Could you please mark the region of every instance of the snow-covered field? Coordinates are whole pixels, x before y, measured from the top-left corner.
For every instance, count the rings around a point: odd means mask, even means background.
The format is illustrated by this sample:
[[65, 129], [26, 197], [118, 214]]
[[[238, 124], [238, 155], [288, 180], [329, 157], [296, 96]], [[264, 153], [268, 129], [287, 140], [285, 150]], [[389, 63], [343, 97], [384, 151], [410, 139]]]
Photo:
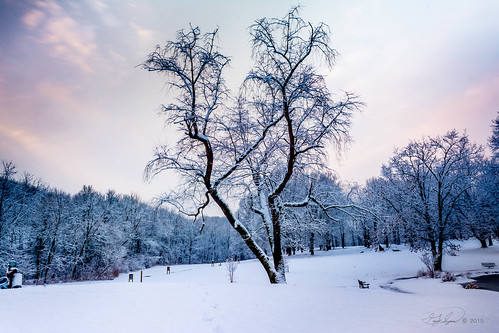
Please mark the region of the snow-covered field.
[[[439, 280], [425, 279], [394, 280], [403, 277], [415, 276], [417, 271], [423, 267], [418, 255], [400, 246], [401, 251], [376, 252], [357, 247], [318, 253], [314, 256], [300, 255], [289, 258], [288, 285], [270, 285], [263, 270], [256, 261], [241, 262], [235, 273], [236, 283], [229, 284], [225, 265], [191, 265], [173, 266], [171, 274], [166, 276], [166, 267], [156, 267], [143, 271], [143, 283], [140, 283], [140, 272], [134, 272], [134, 283], [129, 283], [127, 273], [113, 281], [63, 284], [42, 286], [25, 286], [21, 289], [0, 290], [0, 332], [149, 332], [239, 332], [243, 333], [302, 332], [497, 332], [499, 327], [499, 293], [485, 290], [466, 290], [459, 285], [467, 280], [443, 283]], [[444, 269], [460, 273], [467, 271], [498, 271], [493, 269], [483, 269], [479, 263], [487, 261], [499, 262], [499, 246], [479, 250], [478, 242], [468, 241], [456, 257], [444, 257]], [[358, 289], [358, 278], [371, 284], [370, 289]]]

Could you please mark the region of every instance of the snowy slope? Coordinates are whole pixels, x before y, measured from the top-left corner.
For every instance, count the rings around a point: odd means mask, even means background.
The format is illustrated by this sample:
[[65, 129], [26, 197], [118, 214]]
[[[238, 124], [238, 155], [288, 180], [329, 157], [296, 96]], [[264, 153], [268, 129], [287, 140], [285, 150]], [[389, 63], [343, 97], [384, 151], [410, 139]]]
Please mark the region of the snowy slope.
[[[351, 248], [318, 253], [314, 257], [299, 255], [288, 259], [290, 269], [287, 285], [270, 285], [263, 270], [256, 261], [241, 262], [235, 273], [236, 283], [229, 284], [225, 265], [185, 265], [172, 267], [172, 274], [166, 275], [166, 267], [157, 267], [143, 271], [143, 283], [139, 283], [141, 272], [134, 272], [134, 283], [129, 283], [126, 273], [113, 281], [36, 286], [26, 286], [20, 290], [0, 290], [0, 332], [15, 323], [15, 332], [237, 332], [245, 333], [272, 332], [494, 332], [499, 326], [499, 293], [482, 290], [466, 290], [456, 283], [443, 283], [438, 280], [420, 279], [394, 280], [401, 277], [415, 276], [417, 271], [423, 267], [418, 255], [402, 247], [402, 251], [373, 252], [362, 248]], [[470, 270], [483, 271], [480, 261], [499, 261], [499, 246], [481, 250], [475, 242], [467, 242], [457, 257], [444, 257], [444, 267], [455, 272]], [[371, 283], [371, 289], [359, 289], [357, 278]], [[458, 322], [438, 323], [435, 319], [439, 314], [451, 321], [459, 318]], [[391, 286], [407, 293], [402, 293], [382, 288], [391, 282]]]

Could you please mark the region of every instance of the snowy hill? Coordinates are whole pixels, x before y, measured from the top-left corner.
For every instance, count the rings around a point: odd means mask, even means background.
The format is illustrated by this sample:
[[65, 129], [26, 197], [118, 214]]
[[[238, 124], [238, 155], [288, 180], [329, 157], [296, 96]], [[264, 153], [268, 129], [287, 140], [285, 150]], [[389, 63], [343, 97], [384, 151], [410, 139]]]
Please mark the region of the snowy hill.
[[[439, 280], [425, 279], [395, 280], [399, 278], [415, 276], [417, 271], [423, 267], [418, 255], [401, 246], [401, 251], [376, 252], [357, 247], [325, 252], [317, 252], [317, 256], [300, 255], [287, 258], [290, 269], [287, 285], [270, 285], [263, 270], [256, 261], [241, 262], [235, 273], [236, 283], [228, 283], [226, 264], [173, 266], [171, 274], [166, 276], [166, 267], [156, 267], [143, 271], [143, 282], [140, 284], [140, 272], [134, 272], [134, 283], [128, 282], [128, 274], [123, 274], [114, 281], [63, 284], [42, 286], [26, 286], [19, 290], [0, 290], [0, 328], [13, 327], [14, 332], [222, 332], [430, 332], [493, 332], [499, 325], [499, 293], [485, 290], [466, 290], [458, 284], [468, 281], [463, 277], [454, 282], [443, 283]], [[481, 267], [480, 262], [489, 261], [499, 263], [499, 246], [479, 250], [477, 242], [469, 241], [455, 257], [444, 257], [444, 269], [459, 273], [470, 270], [477, 274], [482, 271], [498, 271]], [[358, 289], [358, 279], [370, 282], [370, 289]]]

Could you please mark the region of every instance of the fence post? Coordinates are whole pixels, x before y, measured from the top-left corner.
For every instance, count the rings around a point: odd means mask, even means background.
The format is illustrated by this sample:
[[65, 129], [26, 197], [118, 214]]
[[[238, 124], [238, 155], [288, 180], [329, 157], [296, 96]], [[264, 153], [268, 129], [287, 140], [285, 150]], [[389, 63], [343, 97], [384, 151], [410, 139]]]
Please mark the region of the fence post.
[[143, 277], [143, 271], [141, 270], [140, 282], [142, 283]]

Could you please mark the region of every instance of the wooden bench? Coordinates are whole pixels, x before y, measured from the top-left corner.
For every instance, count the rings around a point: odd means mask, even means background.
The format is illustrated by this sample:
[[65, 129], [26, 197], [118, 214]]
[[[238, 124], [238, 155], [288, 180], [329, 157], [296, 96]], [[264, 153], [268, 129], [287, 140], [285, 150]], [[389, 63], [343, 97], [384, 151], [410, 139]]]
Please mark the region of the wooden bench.
[[369, 284], [363, 281], [359, 280], [358, 279], [359, 288], [362, 289], [366, 288], [369, 289]]
[[496, 266], [496, 264], [492, 262], [483, 262], [480, 264], [484, 267], [491, 268]]

